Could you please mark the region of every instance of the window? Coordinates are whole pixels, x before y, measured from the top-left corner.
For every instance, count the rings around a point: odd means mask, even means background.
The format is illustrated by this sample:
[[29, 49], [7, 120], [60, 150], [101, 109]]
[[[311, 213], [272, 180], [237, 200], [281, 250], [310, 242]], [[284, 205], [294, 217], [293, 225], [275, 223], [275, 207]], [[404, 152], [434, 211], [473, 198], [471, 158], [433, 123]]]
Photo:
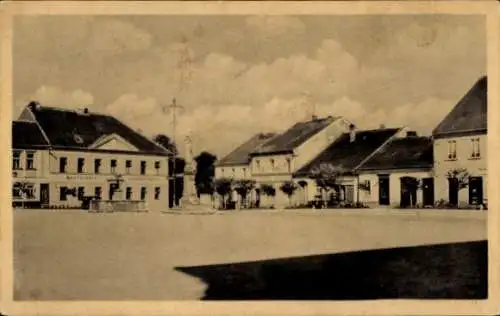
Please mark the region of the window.
[[141, 191], [140, 198], [141, 200], [145, 200], [146, 198], [146, 192], [147, 194], [146, 189], [146, 187], [141, 187]]
[[141, 161], [140, 169], [140, 173], [141, 175], [145, 175], [146, 173], [146, 161]]
[[159, 175], [160, 169], [160, 165], [161, 167], [160, 161], [155, 161], [154, 168], [155, 166], [156, 174]]
[[67, 187], [60, 187], [59, 192], [59, 200], [62, 201], [66, 201], [67, 199]]
[[275, 160], [274, 159], [270, 159], [270, 163], [272, 169], [273, 168], [275, 167]]
[[286, 158], [287, 168], [289, 174], [291, 171], [291, 158]]
[[95, 187], [95, 191], [94, 196], [95, 194], [96, 199], [99, 199], [100, 201], [102, 194], [102, 188], [100, 187]]
[[21, 163], [20, 165], [21, 159], [20, 161], [21, 153], [20, 151], [14, 151], [13, 154], [13, 168], [14, 170], [18, 170], [21, 169]]
[[100, 173], [101, 161], [101, 159], [97, 158], [95, 159], [94, 160], [94, 171], [96, 174]]
[[472, 140], [471, 138], [472, 147], [472, 151], [471, 158], [476, 158], [476, 159], [481, 157], [480, 154], [480, 139], [478, 138], [473, 138]]
[[155, 191], [154, 196], [155, 200], [159, 200], [160, 198], [160, 187], [155, 187]]
[[132, 198], [132, 187], [127, 187], [126, 190], [126, 200], [131, 200]]
[[26, 167], [28, 170], [32, 170], [35, 169], [34, 164], [34, 152], [27, 152], [26, 157]]
[[15, 183], [13, 187], [13, 197], [20, 198], [34, 198], [34, 185], [29, 183]]
[[246, 178], [246, 168], [243, 168], [243, 177]]
[[78, 200], [82, 200], [85, 194], [84, 189], [84, 187], [78, 187], [78, 192], [77, 194]]
[[256, 160], [256, 166], [259, 171], [260, 169], [260, 160]]
[[64, 173], [66, 172], [67, 162], [67, 157], [60, 157], [59, 162], [59, 171], [60, 173]]
[[224, 176], [224, 168], [221, 168], [221, 176]]
[[132, 161], [130, 160], [126, 160], [125, 165], [127, 175], [128, 174], [130, 174], [130, 170], [132, 166]]
[[21, 198], [22, 196], [22, 185], [19, 183], [15, 183], [13, 186], [13, 193], [12, 191], [13, 197], [17, 198]]
[[457, 159], [456, 146], [456, 141], [448, 141], [448, 159], [451, 160], [455, 160]]
[[110, 165], [111, 173], [115, 173], [116, 172], [117, 162], [115, 159], [112, 159], [110, 163]]
[[77, 172], [79, 173], [83, 173], [84, 171], [84, 162], [85, 162], [84, 158], [78, 158], [77, 163]]
[[234, 178], [235, 174], [235, 168], [232, 168], [232, 175]]

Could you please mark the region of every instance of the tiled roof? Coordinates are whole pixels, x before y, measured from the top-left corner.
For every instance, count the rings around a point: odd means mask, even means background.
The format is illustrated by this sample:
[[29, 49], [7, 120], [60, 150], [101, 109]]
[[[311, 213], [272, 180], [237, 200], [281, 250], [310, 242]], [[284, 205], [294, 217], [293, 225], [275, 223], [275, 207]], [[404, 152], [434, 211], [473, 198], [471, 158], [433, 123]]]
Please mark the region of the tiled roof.
[[433, 148], [432, 139], [429, 137], [409, 136], [411, 137], [400, 138], [396, 138], [380, 149], [377, 153], [361, 166], [358, 170], [383, 170], [398, 169], [431, 168], [433, 164]]
[[433, 132], [433, 137], [438, 137], [453, 134], [476, 131], [477, 132], [486, 132], [487, 128], [487, 77], [481, 77], [456, 105], [452, 110], [435, 129]]
[[260, 133], [255, 135], [248, 140], [247, 141], [217, 162], [217, 166], [232, 165], [247, 164], [250, 159], [250, 153], [258, 147], [266, 142], [270, 139], [276, 135], [273, 133]]
[[345, 133], [343, 134], [323, 152], [312, 161], [300, 169], [294, 174], [298, 176], [309, 174], [313, 169], [323, 163], [328, 163], [341, 168], [351, 171], [370, 155], [399, 131], [397, 128], [386, 128], [388, 129], [368, 130], [356, 131], [355, 138], [353, 142], [350, 141], [350, 133]]
[[13, 121], [12, 126], [12, 148], [16, 148], [21, 149], [25, 148], [42, 147], [47, 147], [48, 144], [43, 135], [37, 124], [33, 122], [21, 121]]
[[166, 154], [164, 150], [149, 139], [128, 127], [117, 119], [111, 116], [89, 112], [88, 113], [44, 106], [29, 106], [36, 120], [45, 133], [49, 140], [52, 147], [57, 148], [87, 148], [91, 145], [98, 139], [106, 135], [117, 134], [140, 151], [145, 153]]
[[339, 117], [330, 117], [324, 118], [319, 118], [304, 122], [297, 123], [283, 133], [276, 136], [252, 152], [252, 155], [272, 154], [276, 153], [291, 152], [309, 139], [335, 121]]

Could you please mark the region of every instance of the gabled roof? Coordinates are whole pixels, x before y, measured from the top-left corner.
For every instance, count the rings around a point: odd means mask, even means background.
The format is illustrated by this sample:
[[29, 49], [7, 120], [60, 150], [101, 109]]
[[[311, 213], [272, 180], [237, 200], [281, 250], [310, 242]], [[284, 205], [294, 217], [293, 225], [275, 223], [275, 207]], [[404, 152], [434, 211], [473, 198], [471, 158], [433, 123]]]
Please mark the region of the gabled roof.
[[236, 165], [247, 164], [250, 160], [250, 153], [258, 147], [266, 142], [276, 135], [275, 133], [260, 133], [253, 136], [244, 143], [231, 152], [216, 163], [217, 166]]
[[38, 105], [32, 102], [27, 107], [31, 112], [48, 139], [52, 148], [67, 149], [88, 149], [95, 141], [104, 136], [114, 134], [118, 135], [133, 146], [137, 148], [139, 152], [164, 155], [165, 151], [151, 140], [135, 131], [117, 119], [111, 116], [89, 112], [83, 112]]
[[22, 121], [12, 121], [12, 148], [18, 149], [39, 148], [48, 147], [48, 143], [36, 123], [32, 122]]
[[350, 133], [344, 133], [324, 151], [312, 161], [300, 169], [295, 174], [295, 176], [304, 176], [310, 174], [312, 170], [323, 163], [327, 163], [345, 170], [351, 171], [366, 159], [400, 130], [399, 128], [386, 128], [388, 129], [366, 130], [356, 131], [354, 142], [351, 142]]
[[441, 137], [450, 136], [458, 134], [475, 132], [480, 133], [486, 133], [487, 129], [487, 77], [485, 76], [477, 81], [473, 86], [434, 130], [432, 134], [435, 137]]
[[295, 149], [304, 143], [313, 136], [328, 126], [340, 117], [332, 117], [330, 116], [325, 118], [315, 118], [309, 121], [297, 123], [284, 132], [276, 136], [252, 152], [251, 155], [262, 155], [282, 153], [292, 152]]
[[357, 170], [374, 170], [408, 169], [432, 168], [433, 164], [433, 146], [431, 137], [413, 136], [409, 136], [402, 138], [396, 138], [392, 140], [378, 151]]

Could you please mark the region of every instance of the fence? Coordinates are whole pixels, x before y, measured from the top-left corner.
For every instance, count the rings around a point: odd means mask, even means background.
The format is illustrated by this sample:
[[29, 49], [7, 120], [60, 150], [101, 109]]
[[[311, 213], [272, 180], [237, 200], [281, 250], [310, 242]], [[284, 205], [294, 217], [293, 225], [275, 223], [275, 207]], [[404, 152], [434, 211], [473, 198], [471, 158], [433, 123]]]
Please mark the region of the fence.
[[89, 212], [103, 212], [107, 213], [116, 212], [148, 212], [147, 203], [144, 201], [111, 201], [95, 200], [91, 200], [90, 203]]

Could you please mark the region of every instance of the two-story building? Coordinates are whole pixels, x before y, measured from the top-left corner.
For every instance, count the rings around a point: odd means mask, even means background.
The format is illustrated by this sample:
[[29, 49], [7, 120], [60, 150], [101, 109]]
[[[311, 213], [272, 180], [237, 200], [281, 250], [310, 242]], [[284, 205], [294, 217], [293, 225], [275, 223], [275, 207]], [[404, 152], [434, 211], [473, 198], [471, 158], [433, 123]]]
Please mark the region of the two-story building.
[[218, 178], [241, 179], [250, 179], [252, 175], [251, 174], [250, 161], [251, 159], [250, 154], [260, 146], [276, 135], [275, 133], [258, 133], [218, 161], [215, 163], [215, 177]]
[[[108, 201], [144, 201], [149, 210], [159, 210], [168, 208], [168, 153], [152, 141], [111, 116], [89, 112], [86, 108], [82, 111], [42, 106], [36, 102], [31, 102], [23, 111], [17, 121], [13, 123], [13, 161], [14, 177], [26, 178], [33, 173], [37, 180], [32, 182], [39, 183], [39, 190], [36, 196], [41, 207], [78, 207], [85, 196]], [[20, 141], [28, 130], [31, 135], [29, 141]], [[30, 157], [34, 157], [34, 167], [29, 166]], [[25, 164], [21, 164], [24, 158]]]
[[40, 207], [40, 193], [42, 185], [45, 186], [48, 180], [41, 167], [42, 153], [48, 149], [48, 143], [44, 137], [36, 123], [27, 121], [14, 121], [12, 125], [12, 197], [13, 206], [36, 207]]
[[458, 102], [448, 115], [443, 119], [433, 131], [434, 147], [434, 174], [437, 199], [446, 201], [453, 205], [482, 205], [487, 197], [488, 177], [487, 162], [487, 77], [481, 77], [472, 87]]
[[331, 116], [324, 118], [313, 117], [311, 120], [297, 123], [284, 132], [273, 137], [251, 153], [250, 170], [253, 179], [259, 184], [268, 184], [274, 186], [277, 194], [273, 202], [277, 205], [285, 205], [289, 203], [289, 199], [280, 189], [281, 184], [286, 181], [292, 181], [294, 173], [315, 158], [344, 133], [349, 132], [353, 127], [352, 123], [342, 117], [334, 117]]

